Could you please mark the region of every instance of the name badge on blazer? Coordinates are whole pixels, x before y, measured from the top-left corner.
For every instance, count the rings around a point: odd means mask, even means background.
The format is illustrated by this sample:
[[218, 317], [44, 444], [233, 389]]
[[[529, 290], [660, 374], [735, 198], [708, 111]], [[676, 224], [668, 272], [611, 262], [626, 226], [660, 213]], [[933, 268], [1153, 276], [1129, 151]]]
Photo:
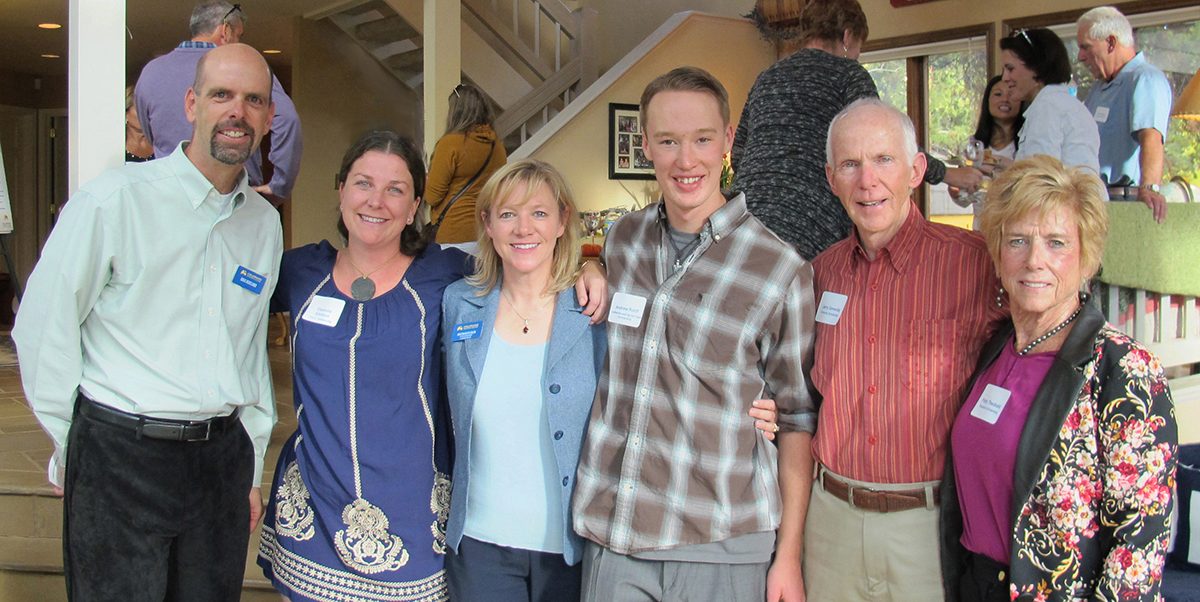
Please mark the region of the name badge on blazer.
[[233, 279], [233, 283], [256, 294], [261, 294], [265, 286], [266, 277], [240, 265], [235, 272]]
[[470, 323], [463, 323], [455, 325], [451, 337], [451, 341], [454, 342], [479, 338], [482, 330], [482, 322], [477, 321]]

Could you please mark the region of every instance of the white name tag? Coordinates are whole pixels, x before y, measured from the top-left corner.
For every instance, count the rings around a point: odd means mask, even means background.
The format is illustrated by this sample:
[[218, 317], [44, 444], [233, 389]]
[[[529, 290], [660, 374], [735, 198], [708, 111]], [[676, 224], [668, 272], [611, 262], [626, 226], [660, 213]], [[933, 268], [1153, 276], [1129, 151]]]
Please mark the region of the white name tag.
[[1098, 107], [1094, 115], [1094, 118], [1097, 123], [1106, 123], [1109, 116], [1110, 109], [1107, 107]]
[[971, 416], [973, 416], [994, 425], [997, 421], [1005, 407], [1011, 395], [1011, 391], [992, 384], [988, 384], [971, 412]]
[[837, 293], [829, 291], [825, 291], [822, 295], [815, 317], [816, 322], [832, 325], [836, 325], [838, 322], [848, 299], [847, 295]]
[[312, 300], [300, 318], [306, 321], [318, 324], [332, 327], [336, 325], [345, 306], [345, 300], [322, 296], [315, 296]]
[[608, 322], [638, 328], [642, 319], [647, 298], [639, 296], [618, 292], [614, 294], [611, 308], [608, 317]]

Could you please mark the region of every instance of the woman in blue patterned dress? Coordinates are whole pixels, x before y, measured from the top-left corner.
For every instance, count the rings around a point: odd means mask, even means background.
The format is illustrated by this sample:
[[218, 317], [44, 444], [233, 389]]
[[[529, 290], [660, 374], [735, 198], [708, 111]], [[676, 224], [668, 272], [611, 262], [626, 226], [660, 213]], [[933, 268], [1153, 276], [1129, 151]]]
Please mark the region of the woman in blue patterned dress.
[[418, 148], [392, 132], [371, 132], [348, 149], [337, 177], [340, 202], [339, 229], [349, 243], [339, 251], [327, 241], [298, 248], [284, 254], [274, 309], [291, 312], [294, 392], [298, 429], [282, 447], [265, 519], [258, 562], [278, 590], [292, 600], [393, 600], [432, 601], [446, 600], [443, 560], [449, 497], [448, 432], [439, 400], [438, 335], [442, 290], [469, 271], [467, 254], [425, 243], [413, 223], [424, 185], [424, 166]]

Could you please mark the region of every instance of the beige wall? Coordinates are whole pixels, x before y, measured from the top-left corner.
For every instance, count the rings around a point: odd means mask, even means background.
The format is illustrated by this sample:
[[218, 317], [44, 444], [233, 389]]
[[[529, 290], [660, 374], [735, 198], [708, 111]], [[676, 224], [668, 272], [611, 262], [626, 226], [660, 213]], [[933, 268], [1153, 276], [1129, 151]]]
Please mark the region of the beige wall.
[[[598, 10], [599, 29], [602, 46], [600, 53], [600, 69], [601, 75], [618, 62], [630, 51], [645, 39], [675, 13], [690, 10], [735, 18], [750, 12], [754, 8], [755, 0], [659, 0], [655, 1], [639, 0], [584, 0], [567, 6], [582, 5]], [[886, 2], [886, 0], [859, 0], [866, 3], [875, 2]]]
[[760, 39], [754, 26], [745, 20], [694, 14], [647, 55], [639, 61], [531, 156], [547, 161], [562, 171], [574, 190], [581, 210], [591, 210], [630, 205], [635, 194], [642, 203], [648, 191], [656, 189], [654, 181], [628, 180], [609, 180], [607, 157], [608, 103], [638, 104], [644, 86], [655, 77], [681, 65], [694, 65], [708, 70], [724, 84], [730, 95], [732, 119], [736, 122], [756, 75], [773, 62], [773, 49]]
[[295, 22], [295, 58], [292, 71], [292, 96], [302, 123], [305, 145], [300, 174], [293, 192], [291, 214], [291, 239], [293, 247], [327, 239], [336, 242], [337, 195], [333, 184], [344, 152], [361, 134], [374, 129], [391, 129], [420, 143], [421, 98], [397, 80], [340, 30], [326, 21], [315, 22], [297, 18]]

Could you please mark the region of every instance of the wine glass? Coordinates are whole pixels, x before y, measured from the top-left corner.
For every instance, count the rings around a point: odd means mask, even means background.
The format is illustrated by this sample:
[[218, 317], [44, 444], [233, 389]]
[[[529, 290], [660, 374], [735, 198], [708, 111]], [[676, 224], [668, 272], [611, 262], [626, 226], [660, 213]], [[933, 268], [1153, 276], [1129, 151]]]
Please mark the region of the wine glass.
[[975, 167], [982, 159], [984, 155], [984, 143], [970, 136], [962, 149], [962, 155], [966, 166]]

